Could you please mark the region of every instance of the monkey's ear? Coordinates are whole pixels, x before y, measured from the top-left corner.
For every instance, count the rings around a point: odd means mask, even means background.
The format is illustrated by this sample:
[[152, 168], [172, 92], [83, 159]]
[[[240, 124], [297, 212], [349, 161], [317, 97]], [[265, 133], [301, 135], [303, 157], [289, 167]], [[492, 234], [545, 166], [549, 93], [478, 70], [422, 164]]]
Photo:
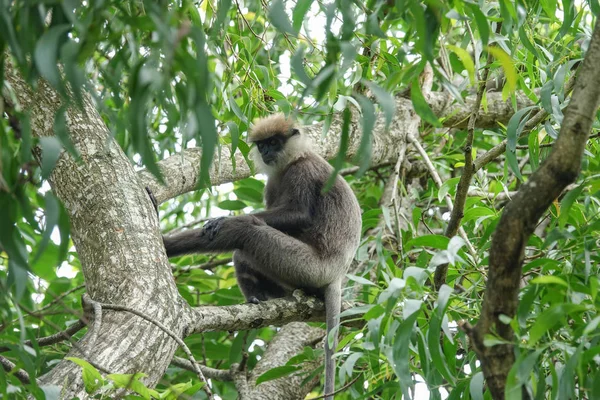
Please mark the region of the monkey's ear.
[[301, 133], [300, 132], [297, 128], [293, 128], [291, 132], [291, 136], [297, 135]]

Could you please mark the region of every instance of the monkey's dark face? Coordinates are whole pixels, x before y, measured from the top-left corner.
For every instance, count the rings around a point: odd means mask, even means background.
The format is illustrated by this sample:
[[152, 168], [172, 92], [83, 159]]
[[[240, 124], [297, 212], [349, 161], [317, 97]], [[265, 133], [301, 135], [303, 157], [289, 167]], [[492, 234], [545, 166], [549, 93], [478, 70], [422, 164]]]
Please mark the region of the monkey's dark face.
[[[275, 163], [279, 155], [284, 149], [289, 137], [282, 134], [277, 134], [268, 138], [261, 140], [255, 142], [258, 150], [264, 163], [268, 165], [271, 165]], [[290, 137], [300, 133], [297, 129], [293, 129], [291, 133]]]

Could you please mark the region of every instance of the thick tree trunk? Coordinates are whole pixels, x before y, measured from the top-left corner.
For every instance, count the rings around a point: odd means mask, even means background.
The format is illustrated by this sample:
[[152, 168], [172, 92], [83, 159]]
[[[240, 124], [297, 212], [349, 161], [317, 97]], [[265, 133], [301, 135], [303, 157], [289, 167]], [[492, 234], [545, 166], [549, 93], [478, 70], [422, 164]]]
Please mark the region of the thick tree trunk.
[[[52, 189], [68, 210], [72, 228], [72, 238], [80, 259], [88, 293], [96, 301], [121, 304], [151, 315], [180, 335], [186, 322], [181, 316], [184, 305], [176, 290], [169, 263], [165, 255], [154, 210], [130, 162], [112, 137], [87, 95], [83, 110], [70, 108], [67, 117], [70, 135], [82, 159], [79, 163], [69, 154], [63, 151], [50, 178]], [[94, 344], [90, 342], [90, 331], [67, 356], [84, 358], [113, 373], [143, 372], [147, 374], [145, 381], [151, 387], [161, 378], [178, 345], [157, 327], [149, 322], [125, 312], [105, 312]], [[5, 69], [6, 80], [11, 86], [18, 103], [11, 105], [29, 113], [33, 133], [38, 136], [52, 136], [54, 115], [60, 105], [60, 98], [47, 83], [40, 81], [34, 93], [7, 58]], [[64, 386], [66, 399], [75, 396], [86, 398], [79, 366], [64, 359], [49, 373], [40, 379], [42, 383]]]

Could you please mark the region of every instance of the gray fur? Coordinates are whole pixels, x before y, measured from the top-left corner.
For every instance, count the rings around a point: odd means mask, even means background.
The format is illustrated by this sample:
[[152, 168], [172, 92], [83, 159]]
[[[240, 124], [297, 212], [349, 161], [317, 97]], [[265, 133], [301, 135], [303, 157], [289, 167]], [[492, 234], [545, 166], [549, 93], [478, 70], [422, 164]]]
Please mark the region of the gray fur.
[[[273, 130], [272, 136], [278, 135], [284, 146], [270, 163], [263, 162], [260, 152], [254, 149], [253, 154], [256, 163], [269, 176], [264, 195], [266, 210], [254, 214], [224, 218], [208, 223], [201, 229], [192, 230], [164, 238], [167, 255], [172, 256], [188, 253], [221, 252], [234, 251], [234, 263], [239, 286], [248, 301], [266, 300], [291, 294], [296, 288], [325, 299], [327, 332], [338, 324], [341, 299], [341, 282], [359, 245], [361, 230], [361, 212], [357, 199], [343, 178], [337, 177], [333, 186], [327, 193], [322, 193], [322, 189], [333, 171], [331, 166], [321, 157], [311, 150], [304, 135], [284, 124], [278, 118], [274, 120], [286, 129], [282, 131]], [[333, 393], [335, 381], [335, 364], [331, 358], [337, 344], [336, 340], [331, 349], [326, 344], [326, 376], [325, 393]], [[258, 141], [268, 140], [264, 133], [269, 131], [264, 120], [257, 123], [261, 129]]]

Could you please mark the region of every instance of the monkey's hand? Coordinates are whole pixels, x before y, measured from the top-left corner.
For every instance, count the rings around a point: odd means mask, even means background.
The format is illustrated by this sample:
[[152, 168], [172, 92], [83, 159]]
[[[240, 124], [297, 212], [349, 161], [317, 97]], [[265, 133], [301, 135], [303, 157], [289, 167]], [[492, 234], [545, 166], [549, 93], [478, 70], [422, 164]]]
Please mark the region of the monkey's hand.
[[220, 217], [212, 219], [208, 220], [204, 225], [201, 232], [201, 236], [207, 236], [211, 242], [218, 233], [226, 217]]
[[208, 236], [209, 241], [211, 241], [218, 235], [220, 231], [224, 229], [228, 232], [237, 232], [238, 234], [250, 225], [258, 226], [267, 224], [261, 219], [252, 215], [240, 215], [242, 216], [228, 217], [221, 217], [210, 220], [205, 223], [201, 232], [201, 236]]

